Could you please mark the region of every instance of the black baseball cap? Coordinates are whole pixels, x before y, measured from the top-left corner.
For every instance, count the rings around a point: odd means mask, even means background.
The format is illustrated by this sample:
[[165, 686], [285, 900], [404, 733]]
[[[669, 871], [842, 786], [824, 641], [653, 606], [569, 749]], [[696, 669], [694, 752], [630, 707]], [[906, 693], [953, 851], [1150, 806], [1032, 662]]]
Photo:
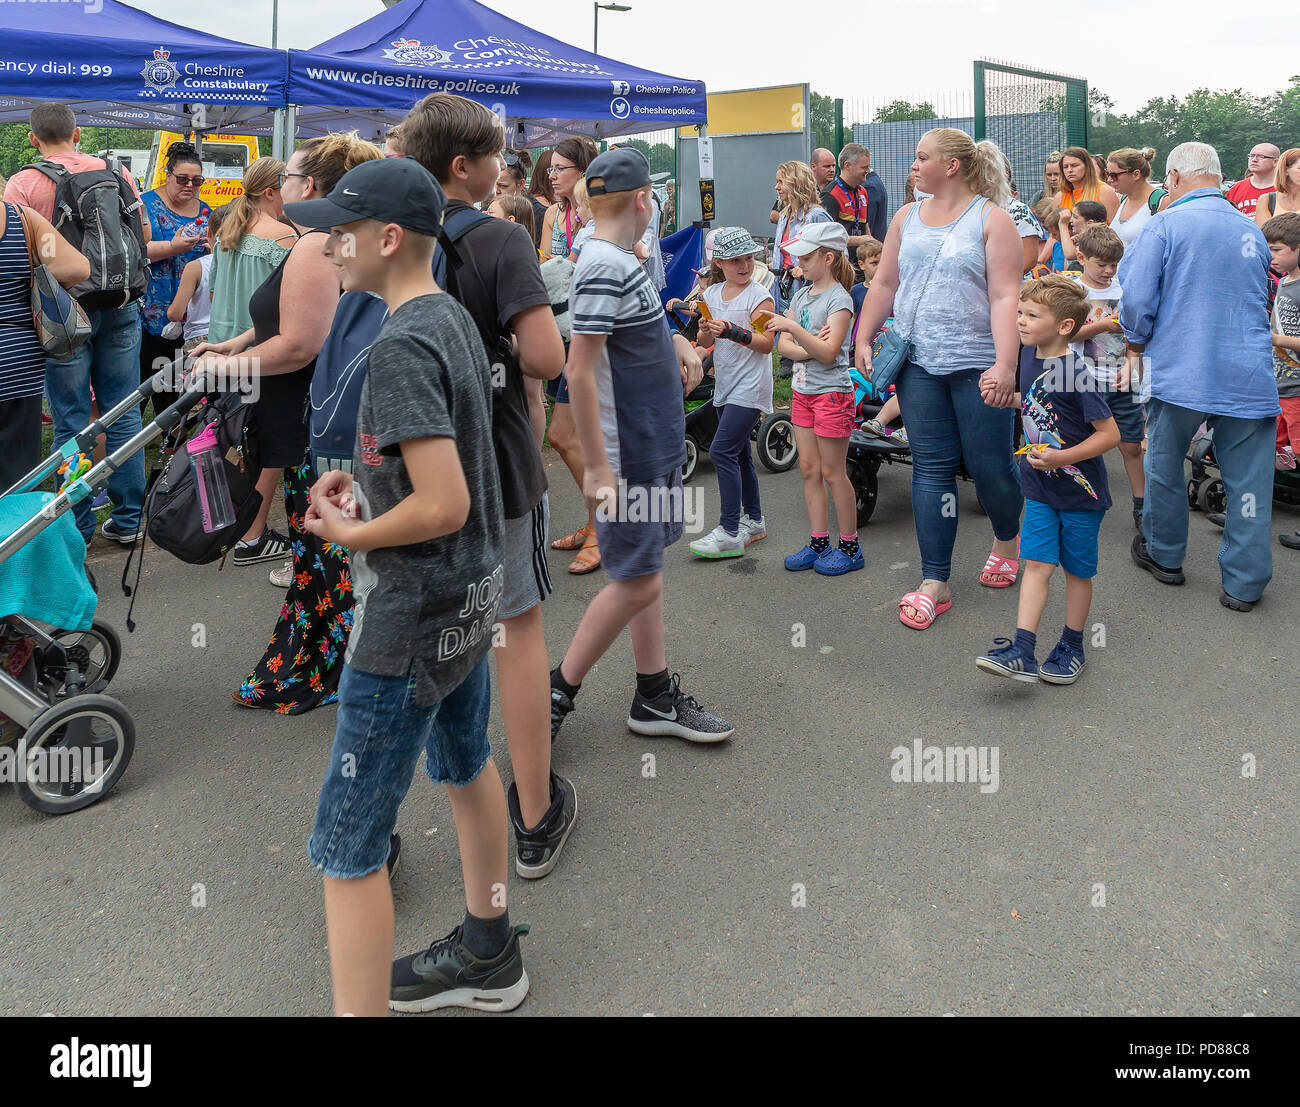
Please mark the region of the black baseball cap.
[[418, 234], [433, 236], [437, 235], [447, 198], [440, 184], [421, 164], [409, 158], [387, 158], [364, 162], [345, 173], [326, 198], [284, 204], [284, 214], [299, 226], [317, 229], [326, 229], [367, 218], [395, 224]]
[[648, 160], [642, 152], [633, 147], [620, 147], [598, 155], [587, 168], [585, 176], [589, 196], [593, 196], [637, 190], [651, 184]]

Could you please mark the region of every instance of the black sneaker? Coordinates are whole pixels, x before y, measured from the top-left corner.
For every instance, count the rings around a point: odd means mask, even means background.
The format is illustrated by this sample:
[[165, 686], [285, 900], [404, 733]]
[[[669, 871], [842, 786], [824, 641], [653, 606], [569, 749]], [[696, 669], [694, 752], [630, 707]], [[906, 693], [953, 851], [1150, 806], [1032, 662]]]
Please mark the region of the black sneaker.
[[457, 928], [422, 952], [394, 961], [391, 974], [390, 1009], [402, 1012], [425, 1012], [452, 1006], [498, 1012], [509, 1011], [519, 1006], [527, 995], [529, 984], [520, 953], [519, 938], [530, 931], [527, 923], [514, 926], [503, 952], [491, 960], [479, 960], [461, 942], [461, 927]]
[[284, 560], [291, 555], [290, 543], [288, 538], [268, 526], [256, 543], [248, 544], [238, 543], [232, 555], [232, 563], [237, 566], [245, 566], [275, 560]]
[[564, 719], [574, 710], [574, 704], [571, 698], [561, 690], [552, 687], [551, 692], [551, 740], [553, 744]]
[[1135, 535], [1131, 548], [1131, 556], [1134, 563], [1163, 583], [1174, 585], [1184, 585], [1185, 577], [1181, 567], [1170, 568], [1159, 565], [1148, 553], [1146, 541], [1141, 533]]
[[516, 785], [512, 781], [507, 794], [509, 812], [514, 831], [516, 847], [516, 873], [524, 879], [539, 879], [549, 874], [555, 867], [564, 846], [575, 824], [577, 807], [576, 790], [572, 783], [552, 772], [550, 776], [551, 806], [534, 831], [527, 830], [523, 824]]
[[673, 674], [669, 688], [659, 697], [653, 700], [643, 698], [639, 692], [635, 694], [627, 722], [628, 728], [639, 734], [651, 736], [677, 736], [696, 743], [714, 743], [724, 741], [733, 735], [734, 729], [727, 721], [702, 709], [694, 699], [681, 691], [679, 674]]
[[387, 874], [391, 880], [398, 866], [400, 857], [401, 845], [400, 835], [394, 831], [390, 838], [390, 851], [386, 862]]
[[1142, 526], [1142, 521], [1144, 506], [1145, 505], [1133, 502], [1132, 513], [1135, 529], [1140, 533]]

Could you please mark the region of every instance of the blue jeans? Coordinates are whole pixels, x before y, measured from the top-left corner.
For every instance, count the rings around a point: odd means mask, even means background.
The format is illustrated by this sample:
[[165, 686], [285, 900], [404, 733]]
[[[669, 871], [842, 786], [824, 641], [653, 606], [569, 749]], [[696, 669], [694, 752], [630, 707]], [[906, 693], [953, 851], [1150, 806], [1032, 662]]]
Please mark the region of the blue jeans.
[[1149, 554], [1160, 565], [1170, 568], [1182, 566], [1187, 543], [1189, 510], [1185, 459], [1194, 435], [1202, 421], [1207, 421], [1213, 432], [1214, 452], [1224, 484], [1227, 500], [1225, 528], [1218, 557], [1223, 588], [1231, 597], [1250, 602], [1258, 600], [1272, 576], [1271, 521], [1276, 429], [1276, 417], [1249, 419], [1202, 413], [1153, 398], [1147, 402], [1147, 449], [1144, 462], [1146, 485], [1142, 527]]
[[977, 495], [988, 516], [996, 539], [1006, 541], [1017, 537], [1024, 500], [1013, 455], [1014, 411], [986, 406], [979, 390], [980, 370], [966, 370], [944, 375], [933, 375], [917, 364], [909, 361], [898, 376], [896, 387], [913, 457], [912, 504], [924, 579], [948, 581], [957, 527], [957, 469], [962, 462], [974, 482]]
[[719, 424], [709, 449], [717, 475], [721, 505], [720, 522], [728, 534], [735, 536], [738, 532], [741, 509], [756, 521], [762, 517], [757, 477], [750, 445], [750, 435], [762, 413], [758, 409], [725, 403], [718, 408]]
[[[56, 449], [90, 423], [90, 390], [93, 385], [98, 410], [104, 414], [140, 387], [139, 351], [141, 342], [141, 322], [137, 302], [118, 309], [88, 311], [92, 329], [90, 339], [66, 358], [46, 358], [45, 392], [53, 422], [53, 444]], [[132, 534], [139, 528], [145, 484], [145, 462], [143, 449], [122, 465], [106, 485], [113, 506], [112, 520], [119, 533]], [[142, 429], [140, 410], [135, 406], [106, 430], [106, 448], [109, 455]], [[74, 507], [76, 524], [87, 542], [94, 536], [95, 520], [88, 497]]]
[[487, 732], [491, 704], [489, 664], [486, 653], [461, 684], [435, 706], [417, 705], [414, 674], [398, 677], [369, 674], [345, 665], [340, 681], [336, 732], [308, 850], [310, 862], [326, 876], [343, 879], [362, 877], [381, 868], [387, 860], [398, 809], [410, 786], [421, 747], [425, 751], [426, 771], [433, 781], [461, 787], [474, 781], [491, 756]]

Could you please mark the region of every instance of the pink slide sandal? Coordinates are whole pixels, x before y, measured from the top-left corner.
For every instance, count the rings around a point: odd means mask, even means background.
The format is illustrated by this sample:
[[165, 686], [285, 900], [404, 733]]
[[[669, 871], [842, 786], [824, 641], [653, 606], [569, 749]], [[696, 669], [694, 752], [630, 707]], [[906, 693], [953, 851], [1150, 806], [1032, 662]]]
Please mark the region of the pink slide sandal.
[[[930, 627], [937, 617], [952, 608], [952, 599], [936, 604], [934, 599], [924, 592], [914, 591], [905, 594], [899, 602], [900, 613], [899, 618], [903, 624], [918, 630], [924, 630]], [[909, 617], [902, 610], [905, 605], [916, 609], [917, 615]]]
[[1019, 560], [1003, 558], [991, 552], [980, 575], [980, 585], [991, 588], [1005, 588], [1010, 587], [1016, 583], [1019, 565]]

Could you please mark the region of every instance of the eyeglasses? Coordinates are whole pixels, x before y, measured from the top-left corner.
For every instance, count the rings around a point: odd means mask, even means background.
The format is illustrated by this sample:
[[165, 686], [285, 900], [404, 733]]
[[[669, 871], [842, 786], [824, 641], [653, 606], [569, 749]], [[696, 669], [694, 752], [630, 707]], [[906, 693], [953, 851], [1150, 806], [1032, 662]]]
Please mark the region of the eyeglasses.
[[278, 186], [282, 188], [285, 180], [291, 177], [308, 178], [310, 175], [298, 173], [283, 172], [283, 173], [278, 174]]
[[205, 177], [201, 176], [191, 176], [177, 173], [172, 175], [176, 183], [184, 187], [192, 185], [197, 187], [202, 185], [205, 181]]
[[502, 154], [502, 157], [506, 165], [511, 167], [520, 164], [520, 160], [518, 156], [511, 152], [507, 151]]
[[1280, 155], [1271, 155], [1250, 153], [1248, 156], [1248, 160], [1277, 160]]
[[564, 171], [579, 168], [575, 165], [557, 165], [553, 164], [547, 168], [547, 172], [548, 176], [555, 176]]
[[1129, 172], [1137, 172], [1136, 170], [1112, 172], [1108, 170], [1103, 174], [1107, 180], [1115, 180]]

